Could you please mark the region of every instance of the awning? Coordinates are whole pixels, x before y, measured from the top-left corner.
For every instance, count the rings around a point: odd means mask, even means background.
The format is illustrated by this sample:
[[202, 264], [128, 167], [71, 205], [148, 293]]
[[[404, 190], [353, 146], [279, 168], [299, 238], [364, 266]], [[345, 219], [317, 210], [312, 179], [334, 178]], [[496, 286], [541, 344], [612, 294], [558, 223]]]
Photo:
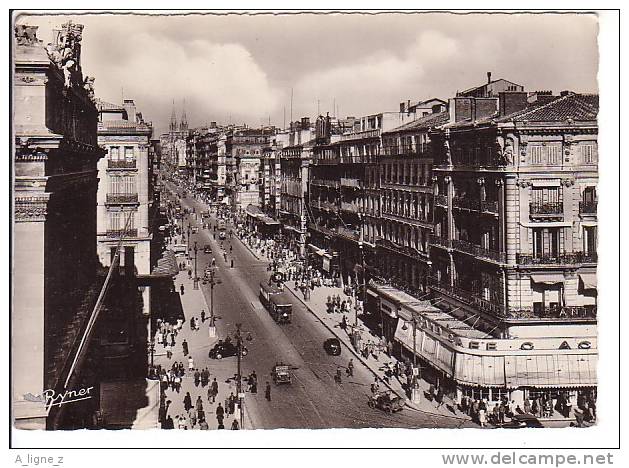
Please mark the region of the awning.
[[507, 386], [513, 388], [526, 386], [543, 387], [588, 387], [597, 385], [597, 354], [554, 354], [552, 355], [529, 355], [505, 356], [505, 376]]
[[456, 380], [462, 383], [472, 385], [492, 386], [505, 387], [505, 379], [504, 356], [477, 355], [458, 353], [456, 359], [456, 363], [455, 376]]
[[178, 274], [179, 270], [178, 263], [175, 254], [172, 250], [165, 250], [160, 259], [158, 259], [156, 267], [152, 270], [151, 276], [174, 276]]
[[582, 286], [584, 290], [589, 289], [597, 289], [597, 280], [596, 273], [581, 273], [580, 272], [579, 277], [582, 283]]
[[536, 283], [541, 284], [552, 284], [563, 283], [565, 278], [562, 273], [558, 273], [554, 274], [531, 274], [531, 280]]
[[434, 367], [452, 376], [454, 372], [455, 353], [438, 340], [431, 336], [419, 327], [416, 327], [415, 334], [415, 339], [413, 339], [413, 329], [412, 325], [406, 325], [406, 330], [404, 330], [405, 324], [405, 320], [399, 320], [395, 334], [395, 339], [411, 352], [415, 349], [416, 354], [421, 356], [426, 360]]
[[256, 217], [259, 215], [263, 215], [263, 214], [262, 210], [258, 207], [250, 204], [246, 208], [246, 213], [251, 216]]

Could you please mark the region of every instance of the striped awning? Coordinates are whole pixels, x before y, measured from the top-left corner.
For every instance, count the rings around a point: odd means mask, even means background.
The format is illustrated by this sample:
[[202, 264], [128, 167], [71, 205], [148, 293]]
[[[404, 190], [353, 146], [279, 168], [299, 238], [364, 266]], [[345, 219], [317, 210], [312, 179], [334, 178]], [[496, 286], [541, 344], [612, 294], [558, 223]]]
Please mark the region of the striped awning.
[[588, 387], [597, 385], [597, 354], [553, 354], [551, 355], [529, 355], [505, 356], [505, 377], [507, 386], [513, 388], [526, 386], [543, 387]]
[[151, 276], [174, 276], [179, 273], [179, 269], [175, 254], [172, 250], [165, 250], [160, 259], [158, 259], [156, 267], [152, 270]]

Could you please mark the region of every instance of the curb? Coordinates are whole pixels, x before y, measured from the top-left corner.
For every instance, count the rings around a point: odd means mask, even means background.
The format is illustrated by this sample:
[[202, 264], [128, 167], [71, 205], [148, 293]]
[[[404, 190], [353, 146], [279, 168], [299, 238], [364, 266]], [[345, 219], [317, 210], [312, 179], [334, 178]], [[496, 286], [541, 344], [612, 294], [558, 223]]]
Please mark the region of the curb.
[[404, 395], [400, 395], [400, 393], [387, 383], [369, 366], [367, 362], [352, 346], [348, 346], [343, 339], [339, 336], [335, 330], [331, 327], [313, 311], [309, 305], [290, 287], [286, 285], [285, 289], [289, 290], [293, 296], [298, 299], [315, 318], [327, 328], [333, 335], [337, 337], [368, 370], [391, 391], [401, 398], [403, 398], [405, 406], [410, 409], [421, 413], [453, 418], [463, 421], [467, 421], [467, 419], [456, 415], [443, 415], [439, 413], [435, 413], [424, 410], [411, 403], [409, 399]]
[[259, 261], [261, 261], [260, 257], [251, 249], [247, 243], [242, 240], [239, 236], [236, 236], [236, 237], [241, 244]]

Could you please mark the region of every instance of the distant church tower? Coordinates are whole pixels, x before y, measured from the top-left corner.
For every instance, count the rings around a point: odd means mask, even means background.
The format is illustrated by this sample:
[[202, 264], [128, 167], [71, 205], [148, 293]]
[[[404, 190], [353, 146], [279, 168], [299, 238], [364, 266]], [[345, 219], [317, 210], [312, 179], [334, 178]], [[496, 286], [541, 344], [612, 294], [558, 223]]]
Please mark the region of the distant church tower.
[[170, 133], [173, 133], [177, 131], [177, 124], [175, 110], [174, 100], [173, 99], [173, 104], [170, 123], [169, 129]]
[[188, 125], [185, 107], [185, 100], [184, 100], [182, 113], [180, 125], [180, 131], [187, 134], [188, 130]]

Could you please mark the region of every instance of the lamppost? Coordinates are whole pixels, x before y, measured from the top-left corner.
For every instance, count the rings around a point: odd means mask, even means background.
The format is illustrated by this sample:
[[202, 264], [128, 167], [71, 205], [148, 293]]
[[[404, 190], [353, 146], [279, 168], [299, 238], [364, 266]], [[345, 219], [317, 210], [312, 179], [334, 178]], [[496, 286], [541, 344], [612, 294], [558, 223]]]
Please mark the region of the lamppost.
[[[241, 371], [242, 347], [241, 323], [236, 323], [236, 335], [237, 353], [237, 391], [239, 403], [240, 415], [240, 428], [244, 430], [244, 393], [242, 390], [242, 376]], [[250, 341], [252, 338], [249, 332], [246, 339]]]
[[[418, 381], [420, 377], [419, 374], [419, 370], [417, 367], [416, 339], [417, 325], [417, 319], [413, 313], [411, 324], [412, 322], [413, 342], [413, 374], [411, 382], [412, 383], [411, 390], [411, 400], [414, 402], [418, 402], [419, 398], [419, 388]], [[407, 322], [405, 322], [402, 327], [404, 331], [408, 330]]]
[[194, 254], [195, 252], [194, 261], [194, 278], [193, 289], [198, 291], [199, 287], [199, 279], [197, 273], [197, 260], [198, 250], [197, 243], [195, 240], [194, 245]]

